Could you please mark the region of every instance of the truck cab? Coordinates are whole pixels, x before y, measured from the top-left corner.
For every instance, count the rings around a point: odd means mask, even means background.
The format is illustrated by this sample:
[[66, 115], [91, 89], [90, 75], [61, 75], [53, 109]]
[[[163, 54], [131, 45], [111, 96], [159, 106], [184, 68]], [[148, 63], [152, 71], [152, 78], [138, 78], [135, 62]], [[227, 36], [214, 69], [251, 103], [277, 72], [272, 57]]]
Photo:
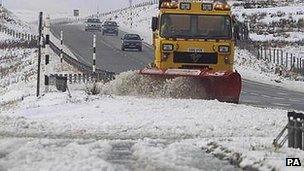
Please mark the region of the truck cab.
[[204, 69], [211, 72], [228, 71], [233, 72], [234, 52], [235, 43], [233, 35], [233, 23], [231, 17], [230, 5], [222, 2], [217, 2], [213, 3], [197, 1], [193, 2], [178, 2], [170, 0], [160, 0], [159, 9], [159, 13], [157, 17], [153, 17], [152, 22], [153, 38], [153, 42], [155, 53], [155, 59], [154, 64], [156, 68], [161, 69]]

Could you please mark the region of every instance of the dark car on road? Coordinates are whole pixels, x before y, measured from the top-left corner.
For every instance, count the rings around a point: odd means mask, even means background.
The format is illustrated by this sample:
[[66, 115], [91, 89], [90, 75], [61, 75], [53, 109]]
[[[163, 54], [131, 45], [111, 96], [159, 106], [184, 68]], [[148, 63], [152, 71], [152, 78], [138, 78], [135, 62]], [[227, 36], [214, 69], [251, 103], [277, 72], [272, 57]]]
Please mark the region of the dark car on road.
[[95, 18], [90, 18], [86, 20], [85, 25], [85, 31], [101, 31], [102, 27], [101, 26], [101, 21], [99, 19]]
[[122, 39], [121, 50], [123, 50], [123, 51], [127, 49], [137, 49], [138, 51], [142, 51], [142, 41], [141, 37], [137, 34], [125, 34]]
[[109, 34], [113, 34], [117, 36], [118, 36], [118, 24], [114, 21], [105, 21], [102, 26], [102, 35]]

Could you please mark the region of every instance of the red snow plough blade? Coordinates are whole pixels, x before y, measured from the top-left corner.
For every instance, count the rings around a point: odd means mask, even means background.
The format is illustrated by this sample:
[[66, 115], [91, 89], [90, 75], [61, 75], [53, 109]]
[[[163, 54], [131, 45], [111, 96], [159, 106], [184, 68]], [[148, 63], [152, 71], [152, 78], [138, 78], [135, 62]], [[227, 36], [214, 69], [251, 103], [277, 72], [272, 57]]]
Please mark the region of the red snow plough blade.
[[216, 99], [222, 102], [237, 103], [239, 102], [239, 99], [242, 85], [241, 81], [241, 77], [239, 73], [235, 72], [211, 72], [208, 70], [204, 70], [182, 69], [169, 69], [165, 70], [155, 69], [144, 69], [139, 71], [139, 74], [144, 75], [148, 75], [163, 78], [167, 78], [169, 79], [179, 77], [185, 77], [194, 79], [198, 81], [201, 85], [202, 91], [205, 91], [207, 97], [201, 97], [208, 99]]

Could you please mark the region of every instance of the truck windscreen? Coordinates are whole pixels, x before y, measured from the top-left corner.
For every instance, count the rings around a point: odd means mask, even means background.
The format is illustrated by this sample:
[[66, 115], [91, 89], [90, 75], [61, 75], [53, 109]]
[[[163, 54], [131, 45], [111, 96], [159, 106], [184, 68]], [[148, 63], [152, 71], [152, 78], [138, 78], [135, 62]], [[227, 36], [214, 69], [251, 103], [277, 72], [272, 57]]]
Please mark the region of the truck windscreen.
[[232, 35], [231, 20], [229, 16], [211, 15], [196, 15], [174, 14], [163, 14], [161, 17], [160, 33], [161, 37], [168, 38], [191, 38], [196, 39], [194, 38], [209, 39], [230, 39]]

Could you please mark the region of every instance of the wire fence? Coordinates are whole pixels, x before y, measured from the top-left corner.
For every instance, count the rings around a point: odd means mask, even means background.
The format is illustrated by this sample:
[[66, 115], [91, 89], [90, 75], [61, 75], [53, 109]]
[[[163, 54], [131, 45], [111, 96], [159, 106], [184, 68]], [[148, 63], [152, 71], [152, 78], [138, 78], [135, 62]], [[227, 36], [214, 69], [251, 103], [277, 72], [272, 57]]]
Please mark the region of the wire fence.
[[19, 40], [5, 40], [2, 42], [0, 42], [0, 47], [1, 49], [14, 48], [35, 48], [38, 46], [37, 41], [38, 36], [29, 33], [25, 33], [18, 31], [17, 31], [6, 26], [0, 24], [0, 32], [18, 39]]
[[39, 36], [35, 35], [29, 33], [25, 33], [18, 31], [17, 31], [14, 29], [12, 29], [4, 25], [0, 25], [0, 32], [2, 32], [15, 38], [16, 38], [27, 41], [36, 41], [38, 37]]
[[145, 7], [143, 6], [158, 4], [159, 2], [159, 0], [150, 0], [150, 1], [139, 3], [133, 5], [129, 7], [119, 9], [103, 13], [99, 14], [99, 17], [108, 15], [118, 13], [129, 9], [132, 8]]
[[268, 45], [264, 43], [253, 41], [250, 39], [249, 34], [248, 27], [247, 29], [246, 24], [241, 24], [240, 30], [244, 30], [240, 32], [240, 39], [241, 40], [237, 41], [237, 45], [239, 48], [248, 50], [251, 54], [259, 60], [263, 60], [276, 65], [279, 67], [284, 68], [287, 70], [294, 72], [298, 74], [304, 75], [304, 53], [292, 53], [285, 50], [281, 48], [277, 48], [272, 44]]
[[51, 74], [50, 77], [51, 83], [49, 84], [55, 84], [55, 81], [57, 76], [62, 77], [66, 77], [68, 82], [68, 83], [72, 84], [87, 83], [92, 83], [96, 81], [98, 82], [101, 81], [109, 81], [104, 79], [104, 75], [101, 73], [90, 73], [86, 74], [82, 73], [75, 74], [76, 73], [72, 74]]
[[287, 67], [285, 68], [296, 69], [304, 69], [304, 58], [299, 54], [287, 52], [285, 52], [281, 49], [259, 46], [257, 50], [258, 53], [257, 58], [259, 59], [266, 60], [273, 63], [279, 65]]
[[242, 41], [237, 44], [239, 48], [248, 50], [251, 54], [259, 60], [263, 60], [276, 65], [276, 66], [284, 68], [291, 71], [299, 74], [304, 75], [304, 54], [303, 57], [301, 53], [294, 53], [288, 52], [280, 48], [275, 48], [267, 46], [263, 46], [256, 42], [249, 40], [245, 41]]

